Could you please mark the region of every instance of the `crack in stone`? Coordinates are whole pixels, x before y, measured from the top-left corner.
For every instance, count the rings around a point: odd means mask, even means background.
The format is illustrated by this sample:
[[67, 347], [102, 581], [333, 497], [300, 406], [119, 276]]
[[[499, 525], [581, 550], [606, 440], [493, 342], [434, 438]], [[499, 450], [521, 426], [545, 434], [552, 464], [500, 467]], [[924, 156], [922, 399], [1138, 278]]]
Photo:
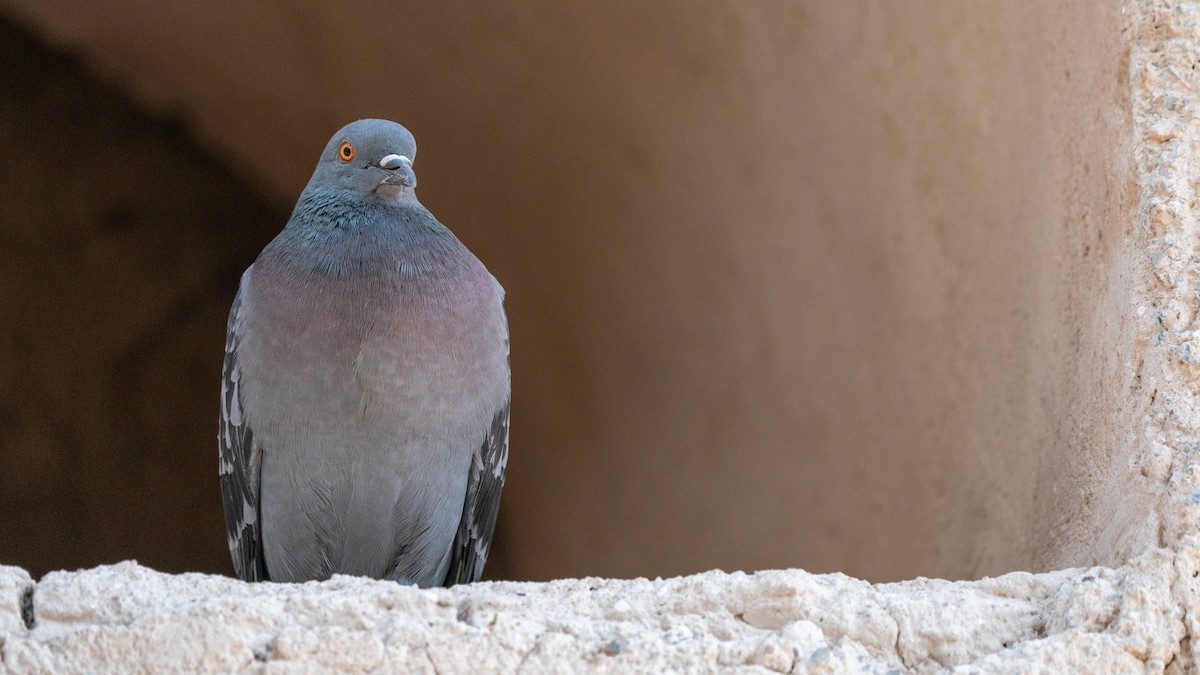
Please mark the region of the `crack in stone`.
[[870, 586], [869, 601], [879, 608], [890, 621], [895, 629], [896, 636], [893, 647], [897, 659], [905, 670], [912, 670], [913, 666], [909, 664], [908, 660], [903, 652], [901, 644], [902, 638], [902, 629], [900, 623], [893, 612], [893, 608], [885, 596], [882, 595], [878, 589]]
[[1164, 669], [1177, 661], [1185, 668], [1189, 665], [1194, 665], [1191, 644], [1193, 640], [1193, 623], [1190, 619], [1193, 610], [1191, 606], [1191, 597], [1184, 585], [1191, 578], [1196, 578], [1198, 570], [1192, 569], [1190, 576], [1187, 569], [1180, 570], [1181, 565], [1185, 564], [1179, 551], [1175, 551], [1172, 555], [1171, 566], [1175, 574], [1169, 586], [1170, 597], [1175, 606], [1181, 609], [1179, 619], [1182, 629], [1182, 633], [1174, 648], [1173, 652], [1164, 663]]
[[251, 650], [253, 661], [264, 664], [270, 661], [270, 654], [268, 645], [257, 647]]
[[898, 622], [896, 622], [895, 617], [890, 614], [890, 609], [885, 609], [888, 613], [889, 617], [896, 623], [897, 627], [896, 639], [895, 641], [894, 648], [897, 658], [906, 669], [911, 669], [912, 667], [909, 663], [902, 650], [901, 641], [902, 636]]
[[31, 584], [23, 590], [20, 600], [20, 605], [21, 617], [27, 630], [33, 630], [36, 624], [36, 620], [34, 608], [34, 594], [35, 586]]
[[522, 657], [520, 661], [514, 671], [515, 673], [520, 674], [526, 663], [530, 657], [537, 649], [537, 645], [536, 640], [534, 646], [529, 649]]

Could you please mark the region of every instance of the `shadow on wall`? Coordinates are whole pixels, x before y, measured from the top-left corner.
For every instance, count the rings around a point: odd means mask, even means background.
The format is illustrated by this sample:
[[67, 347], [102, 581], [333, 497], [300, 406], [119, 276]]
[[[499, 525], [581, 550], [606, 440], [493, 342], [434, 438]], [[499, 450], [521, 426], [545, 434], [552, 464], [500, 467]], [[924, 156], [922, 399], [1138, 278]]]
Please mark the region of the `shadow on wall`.
[[178, 110], [205, 150], [10, 24], [0, 27], [3, 141], [19, 151], [0, 168], [0, 202], [13, 264], [1, 268], [0, 387], [0, 517], [20, 528], [0, 559], [40, 571], [132, 557], [162, 570], [228, 571], [215, 477], [216, 396], [225, 318], [240, 272], [282, 225], [328, 134], [354, 117], [383, 116], [403, 122], [418, 136], [422, 200], [486, 262], [507, 288], [513, 339], [514, 392], [512, 458], [489, 577], [533, 579], [587, 575], [629, 576], [794, 566], [885, 580], [918, 575], [961, 577], [1114, 558], [1093, 536], [1119, 496], [1095, 489], [1125, 441], [1123, 330], [1093, 298], [1112, 284], [1130, 198], [1118, 168], [1128, 122], [1121, 80], [1119, 3], [904, 7], [866, 2], [738, 4], [714, 0], [629, 5], [512, 3], [504, 9], [455, 2], [390, 8], [365, 26], [356, 44], [392, 44], [403, 25], [404, 58], [383, 88], [372, 55], [327, 37], [338, 8], [298, 2], [287, 22], [254, 20], [252, 7], [211, 16], [183, 8], [130, 8], [111, 0], [124, 24], [69, 24], [58, 2], [17, 3], [27, 24], [82, 53], [124, 91]]
[[0, 168], [0, 222], [4, 222], [7, 264], [0, 274], [3, 326], [0, 331], [0, 518], [6, 523], [0, 562], [24, 566], [36, 575], [54, 569], [83, 567], [130, 558], [163, 570], [231, 573], [216, 482], [216, 404], [226, 315], [241, 271], [286, 218], [286, 211], [235, 179], [225, 166], [195, 144], [181, 126], [151, 119], [113, 88], [97, 82], [77, 61], [48, 51], [10, 23], [0, 23], [1, 85], [7, 93], [0, 105], [0, 142], [14, 150]]

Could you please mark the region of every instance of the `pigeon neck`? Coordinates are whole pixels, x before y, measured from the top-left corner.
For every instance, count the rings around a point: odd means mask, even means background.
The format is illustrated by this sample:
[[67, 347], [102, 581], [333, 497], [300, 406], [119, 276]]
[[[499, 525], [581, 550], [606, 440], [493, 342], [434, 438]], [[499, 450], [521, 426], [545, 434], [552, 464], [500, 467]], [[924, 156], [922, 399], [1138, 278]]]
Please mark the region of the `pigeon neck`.
[[297, 265], [325, 274], [343, 277], [346, 273], [410, 277], [441, 276], [469, 266], [474, 258], [455, 236], [414, 199], [388, 203], [371, 201], [341, 192], [309, 189], [302, 194], [286, 227], [268, 248]]

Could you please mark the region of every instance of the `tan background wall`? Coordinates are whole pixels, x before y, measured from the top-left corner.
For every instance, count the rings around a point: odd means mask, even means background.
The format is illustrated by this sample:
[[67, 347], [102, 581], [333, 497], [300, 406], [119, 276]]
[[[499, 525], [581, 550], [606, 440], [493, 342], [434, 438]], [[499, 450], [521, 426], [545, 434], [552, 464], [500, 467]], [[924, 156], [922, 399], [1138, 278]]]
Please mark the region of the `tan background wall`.
[[[178, 4], [149, 8], [113, 0], [85, 18], [67, 3], [9, 1], [0, 4], [151, 110], [179, 117], [207, 150], [166, 148], [166, 161], [137, 175], [178, 197], [128, 234], [96, 233], [93, 276], [73, 274], [77, 260], [46, 258], [85, 235], [36, 231], [2, 289], [27, 320], [5, 328], [9, 355], [32, 343], [43, 351], [20, 372], [52, 393], [29, 400], [19, 379], [4, 378], [4, 509], [57, 505], [4, 557], [35, 570], [131, 557], [169, 569], [209, 568], [221, 556], [213, 440], [221, 323], [240, 268], [277, 229], [329, 133], [356, 116], [402, 120], [418, 137], [422, 199], [486, 261], [509, 290], [515, 371], [513, 453], [494, 574], [516, 577], [667, 575], [713, 568], [801, 567], [883, 580], [922, 575], [957, 577], [1120, 559], [1152, 540], [1149, 481], [1139, 474], [1136, 425], [1142, 407], [1130, 266], [1129, 118], [1120, 3], [764, 2], [426, 4], [359, 13], [311, 2], [279, 15], [267, 9]], [[209, 151], [275, 202], [213, 213], [224, 202], [175, 174]], [[185, 281], [153, 311], [125, 290], [161, 283], [135, 270], [155, 258]], [[103, 531], [102, 546], [33, 545], [81, 513]], [[58, 487], [37, 503], [12, 499], [8, 486]], [[41, 162], [29, 162], [0, 191], [20, 193]], [[89, 197], [70, 188], [63, 218], [84, 214]], [[123, 355], [140, 363], [141, 378], [119, 387]], [[41, 464], [49, 447], [76, 447], [81, 456]], [[123, 124], [105, 141], [136, 155]], [[89, 301], [49, 308], [39, 296], [76, 297]], [[122, 337], [113, 352], [101, 351], [109, 332]], [[32, 116], [15, 97], [6, 114]], [[172, 315], [184, 297], [195, 311]]]

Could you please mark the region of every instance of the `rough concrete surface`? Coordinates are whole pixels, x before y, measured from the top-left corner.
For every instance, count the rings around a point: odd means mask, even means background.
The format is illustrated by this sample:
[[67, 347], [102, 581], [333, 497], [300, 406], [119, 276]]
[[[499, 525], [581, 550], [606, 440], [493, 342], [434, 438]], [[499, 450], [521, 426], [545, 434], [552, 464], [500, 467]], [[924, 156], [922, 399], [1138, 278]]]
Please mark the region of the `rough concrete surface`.
[[[1185, 629], [1172, 593], [1171, 553], [1156, 550], [1120, 569], [1068, 570], [1038, 575], [1019, 572], [974, 582], [914, 581], [874, 585], [842, 575], [814, 575], [795, 570], [727, 574], [721, 571], [664, 580], [579, 579], [539, 583], [493, 582], [427, 591], [349, 576], [303, 585], [247, 584], [228, 578], [195, 574], [166, 575], [130, 562], [81, 571], [50, 573], [36, 585], [31, 628], [26, 630], [8, 599], [0, 601], [0, 624], [17, 626], [0, 634], [3, 665], [12, 672], [221, 672], [234, 670], [440, 673], [703, 672], [923, 673], [954, 665], [961, 672], [1156, 672], [1177, 658]], [[28, 583], [22, 570], [6, 567], [0, 574], [5, 591]]]

